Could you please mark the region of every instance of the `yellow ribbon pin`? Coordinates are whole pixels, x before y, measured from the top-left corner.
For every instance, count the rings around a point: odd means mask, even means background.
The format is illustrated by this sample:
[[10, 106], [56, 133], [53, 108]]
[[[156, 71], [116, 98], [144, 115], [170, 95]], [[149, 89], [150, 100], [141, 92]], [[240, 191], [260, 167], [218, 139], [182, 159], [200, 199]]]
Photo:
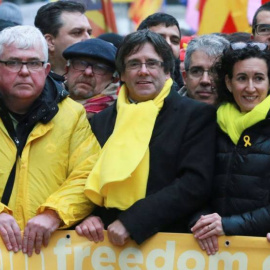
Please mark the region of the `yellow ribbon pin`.
[[244, 147], [251, 146], [252, 144], [250, 142], [250, 136], [247, 135], [243, 137], [243, 139], [245, 143]]

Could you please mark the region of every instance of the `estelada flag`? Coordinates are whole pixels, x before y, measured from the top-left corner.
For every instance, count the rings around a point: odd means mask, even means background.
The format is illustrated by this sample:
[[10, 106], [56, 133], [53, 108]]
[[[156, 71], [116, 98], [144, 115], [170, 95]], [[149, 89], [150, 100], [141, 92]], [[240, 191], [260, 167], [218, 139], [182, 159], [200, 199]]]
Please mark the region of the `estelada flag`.
[[129, 9], [129, 16], [136, 26], [137, 29], [137, 27], [141, 22], [143, 20], [150, 15], [156, 12], [160, 11], [164, 3], [164, 1], [162, 0], [135, 0], [131, 5]]
[[188, 0], [187, 10], [186, 15], [186, 20], [192, 29], [200, 34], [205, 34], [218, 32], [225, 33], [230, 33], [238, 31], [245, 32], [251, 32], [251, 25], [253, 17], [257, 9], [263, 4], [270, 2], [270, 0], [219, 0], [215, 1], [211, 0]]
[[240, 31], [243, 32], [250, 32], [250, 26], [248, 22], [247, 15], [248, 0], [199, 0], [199, 15], [200, 13], [199, 22], [199, 26], [198, 35], [218, 32], [223, 33], [231, 33]]

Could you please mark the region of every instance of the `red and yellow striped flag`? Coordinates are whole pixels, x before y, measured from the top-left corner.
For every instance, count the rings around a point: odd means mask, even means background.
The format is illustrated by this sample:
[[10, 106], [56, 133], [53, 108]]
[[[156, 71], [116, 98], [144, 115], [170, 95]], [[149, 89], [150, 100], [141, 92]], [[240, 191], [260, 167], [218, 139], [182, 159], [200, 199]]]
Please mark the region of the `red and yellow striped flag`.
[[86, 8], [87, 10], [85, 14], [88, 18], [93, 30], [93, 36], [97, 37], [101, 34], [108, 32], [112, 32], [117, 33], [117, 30], [115, 18], [113, 7], [111, 0], [85, 0]]
[[130, 19], [134, 22], [137, 27], [141, 22], [143, 20], [150, 15], [161, 10], [163, 4], [163, 0], [135, 0], [131, 5], [129, 9], [129, 15]]

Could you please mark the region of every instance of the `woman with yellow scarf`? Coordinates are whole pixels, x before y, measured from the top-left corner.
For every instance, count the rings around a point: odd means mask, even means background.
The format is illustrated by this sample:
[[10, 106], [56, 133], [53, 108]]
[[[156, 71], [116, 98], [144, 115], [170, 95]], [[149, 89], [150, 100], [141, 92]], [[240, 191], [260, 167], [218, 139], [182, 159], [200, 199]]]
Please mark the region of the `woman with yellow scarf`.
[[270, 62], [270, 54], [266, 44], [253, 42], [247, 43], [240, 42], [231, 44], [230, 48], [225, 51], [216, 67], [218, 92], [221, 104], [217, 112], [217, 120], [219, 128], [217, 143], [216, 169], [211, 207], [200, 216], [196, 224], [191, 229], [201, 248], [209, 254], [214, 254], [218, 249], [217, 236], [225, 235], [265, 236], [270, 229], [270, 98], [269, 94]]

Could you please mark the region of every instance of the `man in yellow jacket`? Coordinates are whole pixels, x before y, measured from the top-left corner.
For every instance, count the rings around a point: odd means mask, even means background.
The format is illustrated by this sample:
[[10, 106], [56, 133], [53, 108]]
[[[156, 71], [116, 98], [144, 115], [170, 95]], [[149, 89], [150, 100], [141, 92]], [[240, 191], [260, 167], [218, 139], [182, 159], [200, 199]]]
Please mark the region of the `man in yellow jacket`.
[[[83, 106], [73, 101], [67, 97], [67, 92], [51, 78], [47, 76], [50, 70], [47, 44], [42, 34], [37, 28], [30, 26], [17, 26], [1, 31], [0, 36], [0, 180], [0, 234], [8, 250], [16, 252], [20, 250], [31, 256], [34, 249], [38, 255], [42, 245], [46, 246], [52, 233], [60, 227], [66, 227], [70, 226], [87, 216], [91, 210], [91, 204], [83, 193], [84, 184], [92, 165], [89, 156], [96, 157], [91, 152], [91, 142], [90, 129]], [[24, 230], [23, 237], [20, 230]]]

